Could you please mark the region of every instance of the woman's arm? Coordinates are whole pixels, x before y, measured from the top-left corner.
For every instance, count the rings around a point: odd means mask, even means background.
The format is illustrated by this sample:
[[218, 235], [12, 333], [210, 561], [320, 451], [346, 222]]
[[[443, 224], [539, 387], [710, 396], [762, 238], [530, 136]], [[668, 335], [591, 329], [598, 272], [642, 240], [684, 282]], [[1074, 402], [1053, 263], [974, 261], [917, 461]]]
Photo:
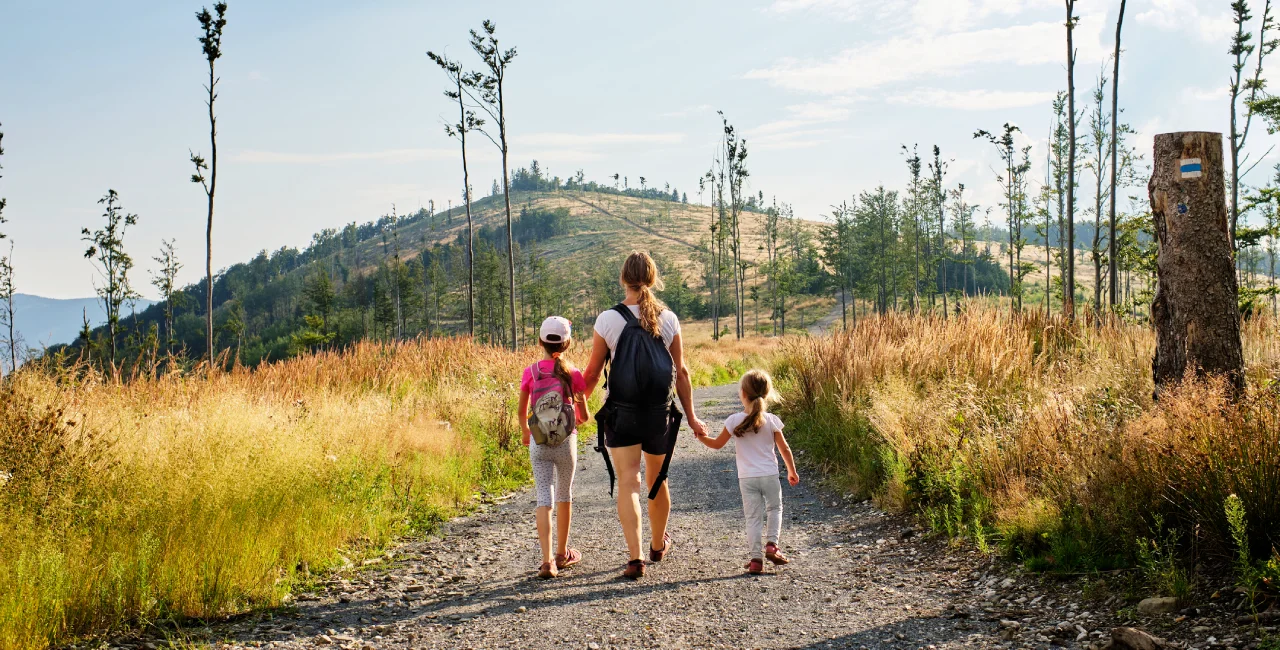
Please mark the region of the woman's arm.
[[608, 346], [603, 337], [597, 332], [593, 332], [593, 338], [590, 359], [587, 368], [583, 371], [583, 376], [586, 387], [584, 393], [587, 398], [593, 393], [598, 382], [608, 355]]
[[776, 430], [774, 434], [774, 440], [777, 447], [778, 447], [788, 471], [788, 480], [789, 484], [795, 486], [800, 482], [792, 452], [781, 430]]
[[531, 442], [531, 432], [529, 428], [528, 421], [529, 390], [521, 388], [518, 404], [518, 418], [522, 432], [522, 442], [525, 446], [529, 446]]
[[690, 374], [683, 358], [682, 336], [678, 333], [672, 339], [669, 349], [674, 364], [677, 369], [676, 390], [689, 425], [695, 435], [701, 437], [706, 435], [706, 425], [696, 417], [692, 397], [692, 391]]
[[697, 436], [697, 439], [709, 448], [717, 450], [722, 449], [727, 443], [731, 436], [730, 432], [727, 428], [723, 428], [719, 436], [713, 439], [706, 435]]

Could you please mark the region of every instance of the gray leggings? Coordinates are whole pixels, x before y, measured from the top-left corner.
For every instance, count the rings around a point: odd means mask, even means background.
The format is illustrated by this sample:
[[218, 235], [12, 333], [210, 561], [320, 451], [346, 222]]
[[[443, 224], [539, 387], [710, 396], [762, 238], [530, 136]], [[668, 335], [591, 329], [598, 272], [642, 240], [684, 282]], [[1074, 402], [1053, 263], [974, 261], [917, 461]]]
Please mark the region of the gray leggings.
[[[782, 519], [781, 484], [778, 475], [756, 477], [739, 479], [746, 522], [746, 530], [752, 559], [762, 559], [762, 532], [765, 542], [777, 544], [779, 541]], [[762, 529], [767, 519], [767, 531]]]
[[578, 438], [576, 432], [567, 438], [558, 446], [553, 447], [541, 445], [531, 441], [529, 448], [531, 464], [534, 477], [538, 507], [551, 507], [553, 503], [572, 502], [572, 486], [576, 469]]

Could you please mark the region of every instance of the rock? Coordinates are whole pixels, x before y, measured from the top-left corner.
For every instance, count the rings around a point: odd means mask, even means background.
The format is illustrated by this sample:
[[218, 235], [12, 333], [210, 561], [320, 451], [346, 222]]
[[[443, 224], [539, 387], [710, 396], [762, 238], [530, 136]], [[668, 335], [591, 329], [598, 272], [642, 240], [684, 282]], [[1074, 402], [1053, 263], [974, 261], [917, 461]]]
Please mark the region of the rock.
[[1147, 615], [1158, 615], [1172, 612], [1178, 610], [1178, 599], [1173, 597], [1153, 597], [1142, 600], [1137, 607], [1138, 612]]
[[527, 612], [527, 607], [525, 606], [520, 606], [515, 610], [519, 613], [523, 613]]
[[1128, 650], [1158, 650], [1164, 647], [1163, 640], [1139, 629], [1127, 627], [1117, 627], [1112, 630], [1111, 635], [1113, 647]]
[[425, 587], [422, 585], [411, 585], [406, 587], [405, 591], [409, 593], [416, 593], [424, 591]]
[[1005, 619], [999, 621], [999, 626], [1004, 629], [1021, 629], [1021, 623], [1017, 621]]
[[1000, 582], [999, 587], [1001, 589], [1008, 589], [1015, 585], [1016, 581], [1012, 578], [1007, 578]]
[[334, 643], [334, 640], [330, 636], [325, 634], [321, 634], [314, 638], [314, 643], [318, 645], [330, 645]]

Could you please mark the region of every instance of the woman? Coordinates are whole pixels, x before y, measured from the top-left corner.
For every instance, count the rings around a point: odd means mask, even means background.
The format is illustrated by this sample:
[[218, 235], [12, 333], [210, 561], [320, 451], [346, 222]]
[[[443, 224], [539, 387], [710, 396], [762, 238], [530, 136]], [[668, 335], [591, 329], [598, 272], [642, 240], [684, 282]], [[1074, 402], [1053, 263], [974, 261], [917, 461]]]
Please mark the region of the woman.
[[[652, 293], [663, 286], [652, 258], [647, 253], [633, 252], [623, 264], [620, 279], [626, 295], [621, 307], [629, 311], [631, 318], [618, 308], [605, 311], [596, 319], [591, 357], [584, 376], [588, 392], [594, 390], [606, 362], [612, 358], [610, 386], [669, 383], [672, 378], [627, 376], [641, 371], [617, 362], [615, 355], [621, 341], [628, 346], [645, 341], [626, 341], [623, 335], [636, 336], [636, 322], [643, 331], [639, 336], [650, 336], [659, 341], [671, 358], [661, 360], [664, 367], [668, 361], [673, 369], [675, 389], [694, 435], [705, 435], [705, 425], [696, 417], [692, 402], [690, 376], [684, 361], [678, 318]], [[605, 410], [613, 413], [604, 429], [605, 441], [618, 477], [617, 507], [630, 558], [622, 576], [636, 580], [643, 576], [645, 565], [641, 555], [641, 464], [643, 460], [650, 490], [658, 478], [668, 449], [667, 416], [670, 398], [669, 393], [664, 402], [639, 405], [606, 402]], [[660, 562], [671, 549], [673, 540], [666, 530], [671, 507], [669, 488], [664, 482], [648, 506], [652, 538], [649, 545], [650, 562]]]

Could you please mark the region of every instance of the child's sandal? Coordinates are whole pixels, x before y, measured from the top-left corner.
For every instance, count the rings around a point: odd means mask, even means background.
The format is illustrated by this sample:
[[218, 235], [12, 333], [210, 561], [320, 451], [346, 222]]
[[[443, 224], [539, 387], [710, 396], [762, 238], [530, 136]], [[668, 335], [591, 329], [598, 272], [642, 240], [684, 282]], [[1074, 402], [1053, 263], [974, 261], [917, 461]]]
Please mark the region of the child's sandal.
[[573, 566], [581, 561], [581, 554], [576, 549], [568, 548], [565, 555], [561, 555], [557, 554], [555, 558], [555, 563], [558, 569], [564, 569]]
[[777, 544], [769, 543], [765, 548], [765, 558], [775, 565], [784, 565], [789, 563], [789, 559], [784, 556], [778, 549]]
[[557, 577], [558, 573], [556, 566], [554, 562], [546, 562], [541, 565], [538, 574], [538, 578], [543, 580]]
[[747, 563], [746, 568], [749, 574], [755, 575], [763, 573], [763, 561], [760, 559], [752, 559]]

